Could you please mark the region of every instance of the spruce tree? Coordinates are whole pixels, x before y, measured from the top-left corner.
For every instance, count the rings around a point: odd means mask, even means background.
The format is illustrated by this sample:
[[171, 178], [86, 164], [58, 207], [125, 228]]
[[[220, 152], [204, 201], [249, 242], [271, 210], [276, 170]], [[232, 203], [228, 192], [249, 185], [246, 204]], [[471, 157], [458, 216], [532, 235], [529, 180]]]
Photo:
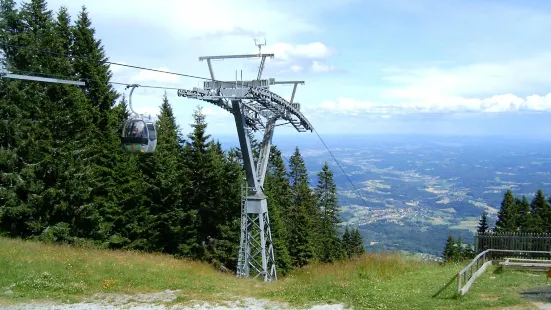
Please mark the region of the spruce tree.
[[297, 147], [294, 153], [289, 160], [289, 175], [292, 195], [291, 206], [289, 210], [289, 219], [291, 223], [288, 235], [288, 244], [293, 245], [289, 250], [294, 266], [304, 266], [317, 258], [316, 255], [319, 251], [319, 243], [315, 243], [319, 227], [320, 219], [314, 196], [309, 186], [306, 167]]
[[292, 266], [288, 248], [288, 232], [289, 222], [288, 213], [289, 205], [291, 198], [290, 184], [286, 176], [286, 169], [281, 152], [277, 148], [276, 146], [272, 146], [268, 163], [265, 182], [265, 193], [267, 197], [271, 228], [272, 237], [274, 248], [276, 264], [278, 274], [284, 275], [290, 271]]
[[515, 203], [515, 199], [511, 190], [510, 189], [506, 191], [502, 202], [500, 210], [498, 213], [498, 218], [496, 222], [495, 228], [496, 232], [513, 232], [517, 230], [516, 221], [517, 223], [517, 208]]
[[[120, 209], [126, 209], [131, 200], [123, 198], [128, 196], [116, 180], [127, 179], [140, 188], [142, 197], [136, 197], [136, 201], [143, 201], [146, 205], [150, 203], [146, 194], [149, 189], [148, 183], [144, 183], [143, 174], [138, 170], [143, 164], [133, 166], [134, 159], [133, 154], [126, 153], [120, 145], [121, 113], [120, 109], [113, 109], [119, 96], [110, 83], [111, 74], [103, 46], [100, 40], [95, 37], [95, 31], [86, 8], [83, 6], [72, 27], [74, 42], [71, 47], [72, 63], [76, 76], [86, 82], [82, 90], [87, 99], [87, 103], [91, 109], [91, 117], [93, 125], [88, 131], [91, 150], [87, 156], [91, 171], [94, 175], [92, 190], [91, 194], [94, 198], [94, 202], [87, 209], [98, 213], [104, 220], [102, 227], [98, 232], [97, 238], [107, 235], [109, 239], [118, 239], [119, 232], [113, 231], [124, 216]], [[146, 243], [140, 242], [139, 247], [148, 247]], [[116, 200], [112, 198], [119, 198], [124, 200]], [[152, 156], [142, 156], [148, 158]]]
[[[31, 124], [29, 119], [30, 113], [23, 108], [22, 80], [0, 79], [0, 127], [0, 234], [3, 230], [13, 236], [21, 236], [27, 232], [26, 221], [27, 215], [31, 213], [26, 204], [25, 199], [27, 185], [25, 181], [26, 177], [21, 174], [23, 164], [19, 150], [22, 143], [26, 138], [26, 134]], [[15, 44], [22, 27], [15, 1], [9, 0], [0, 0], [0, 43], [9, 44]], [[1, 65], [11, 71], [16, 61], [18, 50], [4, 45], [0, 47], [3, 52], [3, 57]]]
[[204, 224], [203, 228], [207, 233], [206, 241], [207, 249], [204, 259], [209, 261], [222, 268], [235, 269], [237, 265], [238, 247], [240, 234], [241, 194], [242, 182], [236, 182], [236, 180], [243, 180], [243, 174], [240, 166], [229, 160], [223, 151], [220, 143], [211, 141], [208, 145], [208, 149], [209, 159], [212, 163], [212, 177], [209, 183], [213, 194], [210, 206], [210, 215], [206, 215], [208, 218], [201, 218]]
[[464, 254], [465, 256], [464, 249], [464, 244], [461, 236], [459, 236], [456, 243], [455, 261], [460, 261], [464, 259]]
[[530, 205], [531, 211], [530, 222], [528, 225], [534, 233], [540, 233], [544, 231], [543, 229], [545, 216], [549, 207], [549, 206], [545, 197], [542, 190], [538, 189], [537, 193], [533, 198]]
[[483, 212], [479, 221], [479, 223], [477, 227], [477, 231], [479, 234], [483, 234], [487, 232], [489, 230], [489, 226], [487, 216], [488, 215], [486, 211], [483, 211]]
[[[2, 208], [2, 223], [6, 225], [12, 235], [23, 237], [42, 234], [52, 224], [51, 213], [59, 204], [59, 188], [56, 187], [59, 168], [60, 157], [58, 152], [52, 152], [55, 141], [52, 135], [55, 130], [56, 117], [55, 108], [48, 92], [54, 85], [29, 81], [6, 82], [9, 94], [13, 96], [17, 105], [17, 110], [7, 111], [16, 113], [19, 124], [13, 124], [20, 130], [17, 141], [13, 144], [9, 169], [12, 175], [17, 175], [18, 182], [14, 185], [20, 188], [14, 188], [7, 205]], [[34, 0], [28, 3], [24, 3], [18, 13], [19, 23], [15, 23], [18, 29], [8, 29], [8, 39], [12, 44], [21, 45], [36, 49], [52, 49], [52, 38], [54, 38], [54, 21], [52, 12], [48, 10], [44, 1]], [[50, 57], [40, 54], [36, 55], [20, 50], [5, 50], [5, 56], [8, 63], [8, 69], [17, 72], [21, 70], [46, 73], [50, 73], [49, 63]], [[3, 3], [3, 16], [9, 16], [14, 17], [14, 9], [10, 3]]]
[[181, 243], [185, 243], [189, 235], [185, 229], [193, 223], [186, 222], [188, 207], [182, 193], [185, 186], [190, 186], [187, 179], [189, 174], [183, 162], [182, 147], [179, 142], [181, 134], [166, 94], [163, 96], [158, 120], [156, 124], [157, 138], [157, 144], [155, 152], [151, 155], [152, 167], [152, 174], [149, 179], [148, 196], [150, 200], [150, 213], [152, 222], [150, 242], [155, 249], [172, 254], [179, 254], [179, 247]]
[[365, 253], [365, 246], [359, 230], [360, 229], [356, 228], [352, 230], [351, 235], [351, 241], [352, 254], [355, 256], [359, 256]]
[[341, 258], [341, 253], [342, 253], [340, 241], [338, 234], [338, 224], [340, 223], [338, 202], [337, 197], [337, 189], [333, 179], [333, 174], [326, 161], [322, 169], [318, 174], [318, 184], [315, 190], [319, 209], [321, 214], [321, 231], [319, 231], [320, 240], [322, 245], [320, 253], [320, 259], [325, 262], [330, 262]]
[[524, 194], [522, 198], [522, 199], [518, 204], [518, 210], [517, 227], [518, 225], [520, 231], [523, 232], [530, 232], [533, 230], [530, 226], [531, 221], [530, 218], [531, 217], [530, 210], [530, 204], [528, 200]]
[[350, 231], [348, 225], [345, 228], [342, 238], [343, 251], [347, 258], [351, 258], [353, 254], [353, 251], [351, 237]]
[[189, 239], [185, 247], [185, 256], [190, 256], [196, 259], [204, 259], [207, 255], [207, 249], [205, 244], [213, 228], [214, 222], [208, 217], [213, 216], [212, 199], [214, 196], [213, 189], [214, 165], [208, 151], [208, 139], [211, 137], [206, 132], [207, 125], [201, 107], [198, 106], [193, 114], [194, 122], [191, 126], [194, 130], [189, 135], [185, 145], [183, 154], [184, 158], [184, 163], [190, 171], [189, 180], [191, 185], [184, 189], [184, 196], [188, 198], [188, 202], [191, 210], [195, 215], [196, 220], [193, 228], [196, 232], [195, 237]]
[[443, 257], [445, 262], [450, 262], [454, 261], [457, 256], [457, 250], [454, 238], [451, 234], [449, 234], [443, 251]]

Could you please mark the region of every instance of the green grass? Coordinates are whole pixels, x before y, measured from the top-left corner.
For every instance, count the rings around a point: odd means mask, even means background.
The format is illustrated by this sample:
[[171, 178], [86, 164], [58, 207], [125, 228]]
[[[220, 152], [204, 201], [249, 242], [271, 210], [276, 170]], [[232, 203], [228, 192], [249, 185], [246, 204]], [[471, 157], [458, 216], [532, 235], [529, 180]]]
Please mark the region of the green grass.
[[[396, 254], [368, 255], [352, 261], [329, 264], [315, 264], [294, 272], [278, 281], [270, 283], [235, 278], [235, 276], [218, 272], [208, 265], [187, 260], [177, 260], [165, 255], [120, 251], [113, 251], [53, 245], [0, 238], [0, 305], [45, 300], [65, 302], [75, 302], [99, 292], [114, 293], [137, 293], [176, 289], [181, 290], [178, 302], [186, 303], [192, 300], [214, 301], [235, 300], [236, 296], [264, 298], [300, 306], [330, 303], [343, 303], [356, 309], [461, 309], [502, 308], [506, 306], [521, 305], [528, 306], [527, 302], [520, 299], [519, 292], [525, 288], [545, 285], [545, 273], [530, 274], [512, 271], [497, 273], [493, 267], [476, 282], [467, 295], [460, 298], [454, 296], [456, 285], [455, 281], [437, 297], [432, 298], [466, 263], [458, 265], [444, 265], [422, 262]], [[9, 289], [14, 292], [10, 296], [2, 293]]]

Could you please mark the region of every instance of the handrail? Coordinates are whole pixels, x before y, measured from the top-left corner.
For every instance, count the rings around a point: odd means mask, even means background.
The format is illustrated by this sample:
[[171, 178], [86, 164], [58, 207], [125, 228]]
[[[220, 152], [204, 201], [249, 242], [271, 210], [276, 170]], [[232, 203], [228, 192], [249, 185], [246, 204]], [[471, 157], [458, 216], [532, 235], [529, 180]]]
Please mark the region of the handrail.
[[[476, 256], [469, 265], [468, 265], [460, 271], [458, 273], [458, 280], [457, 294], [461, 296], [465, 295], [468, 291], [475, 280], [485, 272], [488, 266], [492, 265], [492, 257], [491, 253], [494, 252], [519, 253], [528, 253], [547, 254], [551, 256], [551, 251], [534, 251], [512, 250], [491, 249], [487, 249]], [[476, 269], [473, 273], [473, 268], [476, 263]], [[484, 262], [481, 265], [480, 262]]]

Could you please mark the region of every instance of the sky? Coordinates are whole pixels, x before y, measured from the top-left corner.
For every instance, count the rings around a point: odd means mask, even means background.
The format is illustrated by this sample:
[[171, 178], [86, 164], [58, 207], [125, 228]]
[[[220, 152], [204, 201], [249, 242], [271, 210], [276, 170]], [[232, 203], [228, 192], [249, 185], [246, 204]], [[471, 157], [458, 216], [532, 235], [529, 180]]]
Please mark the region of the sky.
[[[55, 11], [64, 4], [74, 18], [83, 5], [87, 7], [94, 27], [111, 61], [205, 77], [209, 76], [207, 64], [198, 60], [199, 56], [258, 53], [254, 38], [267, 39], [262, 52], [275, 54], [274, 59], [267, 59], [263, 77], [279, 80], [303, 80], [306, 84], [298, 86], [295, 101], [301, 103], [301, 111], [321, 135], [374, 134], [428, 134], [545, 136], [551, 134], [551, 38], [551, 2], [539, 0], [414, 0], [156, 0], [49, 0], [49, 8]], [[214, 135], [234, 135], [236, 131], [232, 115], [218, 107], [200, 101], [178, 97], [176, 90], [165, 90], [183, 133], [189, 133], [193, 110], [199, 105], [207, 116], [208, 132]], [[115, 66], [111, 66], [114, 76], [111, 81], [187, 89], [202, 86], [202, 80]], [[216, 79], [234, 80], [237, 72], [246, 80], [255, 79], [260, 59], [231, 59], [213, 62]], [[133, 95], [134, 108], [141, 112], [158, 113], [164, 90], [138, 88]], [[289, 100], [292, 90], [291, 85], [276, 85], [269, 89]], [[298, 133], [291, 127], [280, 126], [274, 135], [313, 135], [313, 133]]]

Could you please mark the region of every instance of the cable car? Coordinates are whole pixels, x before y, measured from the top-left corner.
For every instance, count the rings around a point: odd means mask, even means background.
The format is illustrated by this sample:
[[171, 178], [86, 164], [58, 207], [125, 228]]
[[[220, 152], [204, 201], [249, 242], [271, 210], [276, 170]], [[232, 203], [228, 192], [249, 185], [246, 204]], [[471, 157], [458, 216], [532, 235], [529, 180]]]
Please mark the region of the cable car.
[[151, 153], [155, 150], [157, 142], [156, 126], [155, 121], [151, 119], [151, 116], [145, 117], [142, 115], [135, 112], [132, 108], [132, 95], [135, 88], [140, 85], [133, 84], [126, 87], [131, 89], [129, 99], [129, 108], [132, 113], [127, 121], [125, 121], [122, 131], [121, 138], [121, 142], [127, 151], [134, 153], [140, 152], [141, 153]]

